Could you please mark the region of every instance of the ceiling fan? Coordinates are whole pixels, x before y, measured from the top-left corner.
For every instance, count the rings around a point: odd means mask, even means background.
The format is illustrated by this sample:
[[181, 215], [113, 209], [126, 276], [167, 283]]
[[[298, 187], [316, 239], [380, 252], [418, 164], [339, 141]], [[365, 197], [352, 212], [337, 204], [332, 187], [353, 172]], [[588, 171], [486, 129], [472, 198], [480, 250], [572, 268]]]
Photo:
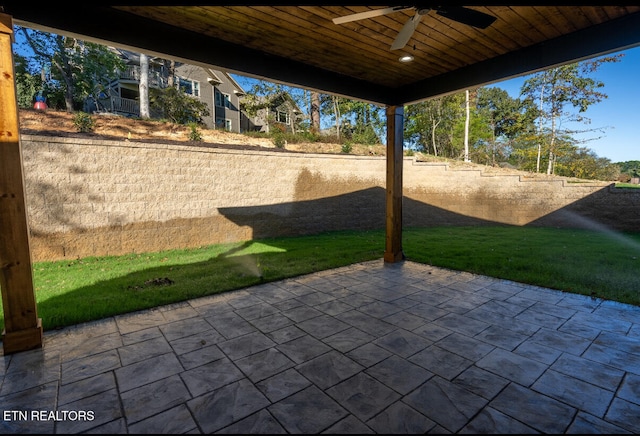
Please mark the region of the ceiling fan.
[[354, 21], [381, 16], [396, 12], [410, 9], [414, 9], [415, 13], [404, 25], [391, 46], [391, 50], [396, 50], [401, 49], [407, 44], [423, 16], [434, 10], [436, 14], [458, 22], [472, 26], [477, 28], [484, 29], [491, 25], [496, 19], [496, 17], [475, 10], [460, 6], [435, 6], [431, 7], [409, 6], [395, 6], [391, 7], [361, 12], [339, 17], [333, 19], [334, 24], [341, 24]]

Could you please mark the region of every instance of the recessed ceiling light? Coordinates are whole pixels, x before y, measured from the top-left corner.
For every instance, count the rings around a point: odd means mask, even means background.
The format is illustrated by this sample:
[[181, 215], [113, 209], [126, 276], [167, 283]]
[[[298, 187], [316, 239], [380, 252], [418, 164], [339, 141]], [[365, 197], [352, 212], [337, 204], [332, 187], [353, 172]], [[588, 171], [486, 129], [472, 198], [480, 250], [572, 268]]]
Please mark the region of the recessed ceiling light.
[[410, 55], [404, 55], [399, 58], [400, 63], [401, 62], [406, 63], [410, 62], [414, 60], [414, 56]]

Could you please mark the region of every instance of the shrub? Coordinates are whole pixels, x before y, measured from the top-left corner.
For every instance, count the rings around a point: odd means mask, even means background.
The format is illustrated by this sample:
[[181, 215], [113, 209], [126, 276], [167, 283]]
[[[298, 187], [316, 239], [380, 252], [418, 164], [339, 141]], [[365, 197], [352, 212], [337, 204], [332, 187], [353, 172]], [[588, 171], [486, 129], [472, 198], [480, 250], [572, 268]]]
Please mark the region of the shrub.
[[244, 135], [253, 138], [268, 138], [269, 136], [269, 134], [265, 132], [257, 131], [246, 131], [241, 133]]
[[331, 134], [323, 134], [321, 137], [321, 141], [327, 143], [341, 144], [347, 141], [345, 137], [341, 136], [340, 137], [334, 133], [329, 133]]
[[295, 133], [288, 132], [278, 125], [276, 125], [272, 130], [269, 136], [270, 136], [276, 145], [280, 144], [283, 146], [289, 143], [294, 144], [314, 142], [320, 142], [322, 138], [320, 136], [307, 132], [302, 131]]
[[319, 142], [322, 138], [317, 134], [307, 131], [302, 131], [296, 135], [301, 141], [302, 142]]
[[80, 111], [76, 113], [73, 118], [73, 122], [78, 131], [84, 133], [93, 131], [95, 127], [95, 121], [91, 115], [85, 112]]
[[277, 132], [272, 135], [272, 139], [274, 144], [277, 148], [284, 148], [285, 145], [287, 141], [286, 140], [284, 134], [280, 133], [281, 132]]
[[150, 92], [150, 108], [161, 116], [168, 119], [172, 122], [186, 125], [191, 122], [202, 123], [204, 118], [210, 115], [209, 109], [206, 103], [191, 97], [183, 92], [173, 87], [162, 89], [151, 88]]
[[380, 143], [378, 136], [372, 128], [366, 128], [362, 131], [357, 131], [352, 133], [351, 138], [352, 142], [360, 144], [365, 144], [372, 145]]
[[347, 154], [351, 152], [353, 148], [353, 147], [350, 143], [346, 143], [342, 145], [341, 149], [342, 153], [346, 153]]
[[189, 130], [189, 134], [188, 135], [190, 141], [202, 141], [202, 137], [198, 124], [194, 122], [189, 122], [191, 123], [188, 123]]

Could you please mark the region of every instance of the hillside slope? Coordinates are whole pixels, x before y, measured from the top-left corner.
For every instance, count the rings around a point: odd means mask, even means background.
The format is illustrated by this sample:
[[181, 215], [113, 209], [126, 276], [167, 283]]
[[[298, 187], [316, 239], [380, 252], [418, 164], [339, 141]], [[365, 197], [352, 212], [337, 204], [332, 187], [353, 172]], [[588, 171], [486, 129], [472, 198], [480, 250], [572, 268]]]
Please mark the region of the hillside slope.
[[[189, 142], [193, 145], [200, 143], [189, 140], [190, 129], [188, 126], [155, 120], [144, 120], [106, 114], [96, 114], [92, 116], [95, 121], [95, 127], [93, 133], [79, 133], [73, 121], [74, 114], [63, 111], [49, 110], [21, 109], [19, 115], [21, 133], [30, 134], [38, 134], [76, 137], [103, 137], [108, 139], [125, 140], [143, 140]], [[201, 145], [257, 147], [277, 149], [270, 138], [260, 138], [242, 134], [210, 129], [199, 129], [202, 138]], [[342, 153], [342, 144], [314, 142], [312, 143], [287, 143], [283, 150], [312, 153]], [[371, 155], [384, 156], [386, 150], [384, 145], [362, 145], [354, 144], [349, 154], [358, 155]]]

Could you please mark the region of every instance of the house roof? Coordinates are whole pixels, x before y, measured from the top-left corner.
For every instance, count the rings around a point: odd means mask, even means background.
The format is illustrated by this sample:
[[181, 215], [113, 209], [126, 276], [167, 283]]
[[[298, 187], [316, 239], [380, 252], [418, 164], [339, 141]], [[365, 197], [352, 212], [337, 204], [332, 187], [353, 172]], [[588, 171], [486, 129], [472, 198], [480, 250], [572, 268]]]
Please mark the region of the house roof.
[[214, 85], [219, 85], [225, 82], [230, 83], [233, 88], [234, 95], [241, 97], [247, 94], [244, 90], [232, 76], [226, 72], [214, 70], [213, 68], [204, 68], [208, 76], [208, 82]]
[[280, 91], [276, 93], [267, 95], [245, 95], [241, 97], [241, 104], [249, 103], [256, 104], [262, 108], [270, 107], [271, 108], [276, 108], [286, 103], [293, 113], [302, 114], [302, 111], [291, 95], [286, 91]]
[[233, 92], [240, 97], [246, 95], [246, 92], [236, 80], [228, 73], [224, 71], [220, 72], [232, 83], [235, 88], [238, 88]]
[[273, 106], [279, 106], [288, 103], [292, 111], [296, 113], [302, 113], [298, 105], [291, 95], [285, 91], [281, 91], [275, 94], [267, 96], [266, 98], [269, 104]]
[[223, 80], [218, 77], [218, 75], [214, 69], [210, 68], [204, 68], [207, 73], [208, 77], [208, 81], [216, 85], [223, 83]]
[[[287, 6], [252, 4], [237, 6], [226, 6], [195, 2], [185, 5], [128, 5], [106, 6], [85, 3], [74, 7], [74, 14], [50, 2], [34, 7], [28, 1], [4, 6], [4, 12], [13, 16], [14, 23], [57, 33], [70, 35], [230, 72], [389, 106], [408, 104], [475, 86], [480, 86], [575, 61], [610, 53], [640, 45], [640, 5], [585, 6], [581, 5], [487, 5], [466, 3], [468, 9], [496, 18], [486, 29], [458, 22], [439, 9], [425, 9], [404, 49], [392, 50], [391, 45], [407, 21], [415, 16], [416, 9], [403, 9], [384, 14], [369, 12], [372, 17], [336, 24], [333, 19], [357, 13], [387, 9], [389, 5], [335, 5]], [[412, 63], [399, 63], [399, 56], [406, 51], [416, 58]]]

